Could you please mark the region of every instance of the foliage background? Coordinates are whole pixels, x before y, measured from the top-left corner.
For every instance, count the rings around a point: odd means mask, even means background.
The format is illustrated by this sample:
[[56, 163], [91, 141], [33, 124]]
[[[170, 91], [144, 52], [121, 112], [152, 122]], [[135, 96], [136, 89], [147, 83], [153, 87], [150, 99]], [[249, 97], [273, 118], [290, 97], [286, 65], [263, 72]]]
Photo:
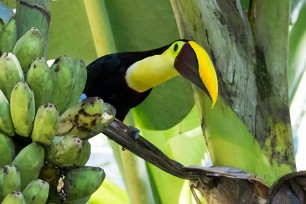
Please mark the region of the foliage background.
[[[142, 0], [124, 1], [117, 0], [111, 1], [75, 1], [68, 0], [51, 2], [50, 9], [52, 17], [49, 34], [49, 44], [48, 57], [52, 59], [64, 54], [83, 59], [87, 64], [99, 56], [114, 52], [148, 50], [168, 44], [179, 38], [177, 27], [169, 1], [158, 0], [140, 1]], [[180, 77], [178, 77], [155, 89], [146, 101], [131, 114], [132, 122], [135, 126], [140, 127], [142, 135], [150, 137], [149, 140], [159, 147], [170, 157], [186, 165], [197, 164], [201, 163], [205, 150], [205, 144], [200, 125], [199, 117], [194, 102], [191, 85]], [[117, 203], [126, 203], [128, 191], [131, 203], [179, 203], [179, 200], [190, 202], [191, 197], [188, 185], [184, 180], [176, 178], [136, 158], [134, 162], [138, 169], [132, 169], [132, 174], [138, 172], [140, 178], [132, 179], [135, 184], [129, 184], [132, 180], [127, 181], [131, 176], [125, 174], [130, 168], [123, 165], [121, 160], [131, 160], [121, 155], [121, 149], [114, 147], [114, 152], [126, 186], [124, 191], [110, 180], [106, 181], [100, 189], [101, 193], [97, 193], [98, 198], [93, 197], [92, 202], [108, 203], [115, 199]], [[107, 41], [103, 49], [95, 47], [102, 41]], [[183, 119], [185, 120], [172, 128], [168, 128]], [[108, 15], [101, 15], [101, 11], [105, 11]], [[107, 166], [105, 166], [106, 175], [108, 174]], [[98, 28], [102, 23], [102, 29]], [[122, 194], [119, 198], [118, 193]], [[171, 90], [179, 90], [174, 92]]]
[[[52, 19], [50, 24], [48, 58], [53, 59], [63, 54], [82, 59], [88, 64], [99, 56], [114, 52], [145, 50], [155, 48], [169, 43], [179, 38], [179, 35], [170, 2], [162, 0], [135, 0], [125, 1], [115, 0], [109, 1], [63, 0], [61, 1], [51, 1], [50, 8]], [[134, 125], [140, 128], [142, 134], [161, 149], [171, 158], [180, 162], [185, 165], [208, 165], [209, 161], [206, 151], [205, 143], [200, 126], [200, 122], [197, 110], [194, 106], [192, 90], [190, 84], [178, 77], [162, 85], [157, 87], [146, 101], [132, 112], [126, 122]], [[117, 163], [122, 175], [124, 186], [119, 184], [117, 178], [108, 177], [99, 190], [91, 199], [91, 203], [108, 203], [112, 202], [121, 203], [192, 203], [188, 182], [165, 173], [151, 165], [145, 163], [139, 159], [126, 156], [121, 154], [121, 149], [112, 144]], [[305, 90], [306, 82], [305, 66], [306, 62], [306, 32], [304, 20], [306, 16], [306, 0], [291, 0], [291, 24], [289, 28], [290, 33], [288, 77], [289, 89], [289, 96], [291, 107], [291, 117], [295, 143], [297, 164], [299, 170], [306, 169], [305, 154], [304, 148], [306, 144], [305, 134], [306, 120], [305, 114], [306, 94]], [[112, 174], [113, 169], [107, 167], [114, 165], [103, 163], [106, 173]], [[133, 173], [139, 176], [133, 184], [128, 181]], [[123, 160], [130, 160], [133, 164], [129, 167], [125, 166]], [[100, 158], [93, 157], [95, 164], [101, 165]], [[242, 0], [243, 5], [247, 8], [249, 0]], [[106, 157], [99, 151], [98, 157]], [[12, 1], [3, 1], [11, 5]], [[105, 141], [102, 135], [100, 140]]]
[[[83, 59], [88, 63], [97, 57], [108, 53], [132, 50], [145, 50], [161, 46], [179, 38], [179, 35], [171, 7], [170, 2], [161, 0], [151, 0], [144, 2], [140, 0], [133, 0], [128, 2], [117, 0], [92, 3], [101, 11], [107, 13], [102, 17], [98, 15], [91, 16], [87, 13], [95, 14], [85, 2], [80, 0], [75, 1], [67, 0], [65, 1], [55, 1], [51, 3], [52, 22], [50, 26], [49, 45], [49, 52], [50, 59], [64, 54]], [[156, 88], [149, 98], [139, 107], [132, 114], [133, 123], [141, 128], [142, 134], [149, 137], [150, 141], [161, 148], [168, 156], [186, 165], [204, 164], [207, 160], [205, 145], [200, 127], [200, 123], [197, 110], [194, 106], [190, 85], [179, 78]], [[305, 66], [306, 60], [305, 52], [306, 38], [306, 31], [303, 20], [306, 16], [306, 9], [305, 0], [291, 0], [291, 20], [289, 42], [289, 60], [288, 73], [289, 95], [291, 107], [291, 117], [295, 143], [297, 164], [299, 170], [306, 169], [306, 163], [303, 159], [305, 154], [304, 149], [306, 141], [303, 137], [305, 133], [306, 121], [305, 116], [306, 93], [304, 89], [306, 82]], [[137, 160], [137, 165], [142, 167], [137, 171], [146, 172], [142, 178], [146, 188], [145, 192], [147, 196], [144, 200], [154, 203], [188, 203], [192, 200], [189, 191], [188, 184], [182, 180], [171, 176], [150, 165]], [[103, 199], [113, 199], [113, 195], [108, 193], [106, 197], [103, 192], [109, 192], [109, 188], [115, 188], [126, 196], [121, 196], [122, 202], [126, 204], [127, 192], [131, 195], [132, 188], [126, 185], [127, 191], [123, 191], [110, 181], [107, 181], [107, 185], [102, 185], [101, 192]], [[102, 50], [96, 47], [98, 43], [94, 38], [109, 42]], [[103, 24], [104, 30], [92, 33], [94, 29], [89, 25]], [[182, 91], [176, 87], [178, 83], [182, 83], [182, 87], [189, 87], [189, 90]], [[188, 113], [190, 114], [184, 120], [173, 128], [168, 128], [183, 118]], [[183, 112], [179, 117], [167, 118], [170, 114], [175, 116]], [[115, 152], [117, 160], [122, 160], [120, 154]], [[243, 3], [247, 9], [249, 1], [243, 0]], [[122, 171], [123, 167], [121, 161], [118, 161], [119, 166]], [[189, 104], [182, 108], [179, 104]], [[167, 100], [170, 104], [164, 104]], [[178, 95], [183, 97], [174, 98]], [[179, 91], [173, 93], [174, 89]]]

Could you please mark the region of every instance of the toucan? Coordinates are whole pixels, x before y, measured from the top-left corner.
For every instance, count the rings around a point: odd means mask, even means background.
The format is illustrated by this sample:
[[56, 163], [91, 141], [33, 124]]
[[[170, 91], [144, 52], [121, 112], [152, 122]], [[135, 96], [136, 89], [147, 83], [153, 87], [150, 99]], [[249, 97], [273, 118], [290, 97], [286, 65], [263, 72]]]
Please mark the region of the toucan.
[[181, 39], [175, 41], [168, 45], [156, 49], [139, 52], [124, 52], [106, 55], [95, 60], [87, 66], [87, 81], [85, 86], [84, 93], [89, 97], [97, 96], [114, 106], [116, 110], [116, 118], [123, 121], [129, 110], [138, 105], [146, 98], [154, 87], [180, 74], [205, 92], [210, 97], [213, 107], [216, 102], [218, 94], [218, 86], [216, 72], [213, 64], [207, 52], [199, 45], [193, 41]]

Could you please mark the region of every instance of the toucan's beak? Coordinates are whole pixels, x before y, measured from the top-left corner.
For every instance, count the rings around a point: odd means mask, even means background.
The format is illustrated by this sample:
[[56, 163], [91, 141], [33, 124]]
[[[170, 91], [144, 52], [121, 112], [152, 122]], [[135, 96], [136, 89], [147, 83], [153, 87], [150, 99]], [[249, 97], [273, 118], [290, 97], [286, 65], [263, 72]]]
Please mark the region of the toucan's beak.
[[209, 56], [205, 50], [201, 46], [196, 43], [192, 41], [187, 41], [183, 46], [180, 52], [176, 58], [174, 64], [175, 69], [184, 77], [190, 81], [202, 90], [209, 96], [212, 101], [212, 108], [216, 102], [218, 94], [218, 85], [217, 78], [214, 66]]

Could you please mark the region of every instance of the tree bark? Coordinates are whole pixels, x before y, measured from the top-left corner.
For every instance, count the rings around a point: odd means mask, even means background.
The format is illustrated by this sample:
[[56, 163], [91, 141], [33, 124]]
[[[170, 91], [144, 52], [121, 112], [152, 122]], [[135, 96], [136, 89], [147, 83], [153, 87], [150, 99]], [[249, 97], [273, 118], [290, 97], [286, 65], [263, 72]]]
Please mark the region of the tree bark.
[[281, 0], [268, 2], [263, 0], [253, 1], [248, 14], [243, 9], [240, 1], [206, 0], [171, 0], [172, 5], [180, 32], [182, 37], [196, 41], [206, 48], [214, 63], [217, 71], [220, 92], [216, 107], [211, 111], [208, 97], [200, 91], [196, 90], [196, 100], [202, 116], [203, 131], [214, 165], [233, 166], [258, 175], [271, 185], [280, 177], [295, 170], [295, 164], [291, 130], [289, 113], [286, 70], [287, 66], [289, 3]]

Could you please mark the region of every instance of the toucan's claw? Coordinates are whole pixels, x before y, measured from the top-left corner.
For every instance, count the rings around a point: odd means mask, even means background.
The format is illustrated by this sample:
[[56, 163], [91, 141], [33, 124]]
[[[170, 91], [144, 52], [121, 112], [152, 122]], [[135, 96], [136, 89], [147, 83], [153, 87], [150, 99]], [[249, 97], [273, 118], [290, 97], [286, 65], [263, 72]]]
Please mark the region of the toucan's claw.
[[82, 93], [80, 97], [79, 101], [82, 101], [87, 98], [86, 94]]
[[130, 130], [131, 130], [134, 137], [134, 140], [138, 140], [140, 136], [140, 130], [133, 126], [129, 126]]

